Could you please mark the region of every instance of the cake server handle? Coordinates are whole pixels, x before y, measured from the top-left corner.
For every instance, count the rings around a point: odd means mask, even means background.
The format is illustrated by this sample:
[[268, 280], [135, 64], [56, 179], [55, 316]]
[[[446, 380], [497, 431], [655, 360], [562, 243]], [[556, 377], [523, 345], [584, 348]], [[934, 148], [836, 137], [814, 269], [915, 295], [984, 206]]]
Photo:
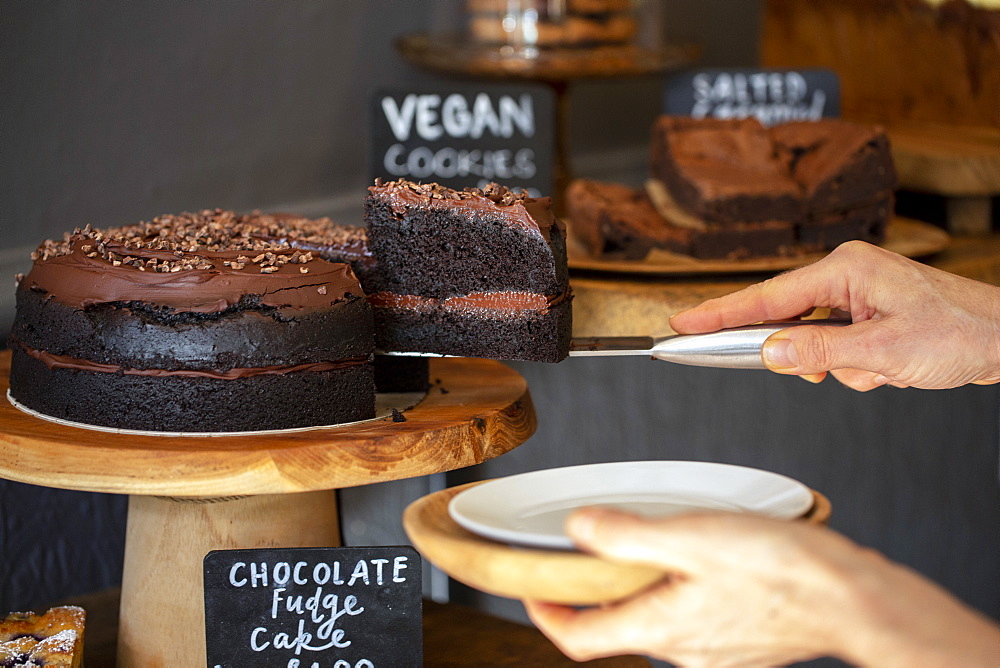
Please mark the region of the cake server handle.
[[656, 341], [649, 352], [655, 358], [679, 364], [734, 369], [767, 369], [761, 356], [763, 345], [766, 339], [775, 333], [790, 327], [806, 325], [833, 326], [849, 326], [852, 321], [840, 319], [819, 319], [815, 320], [797, 320], [757, 324], [702, 334], [672, 336]]

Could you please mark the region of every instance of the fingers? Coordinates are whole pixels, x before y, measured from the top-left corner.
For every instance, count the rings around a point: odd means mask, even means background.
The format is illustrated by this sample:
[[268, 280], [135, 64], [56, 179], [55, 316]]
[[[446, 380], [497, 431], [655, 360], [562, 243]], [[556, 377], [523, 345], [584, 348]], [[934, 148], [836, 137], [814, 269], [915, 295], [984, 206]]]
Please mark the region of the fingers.
[[843, 244], [818, 262], [775, 277], [732, 294], [709, 300], [698, 306], [675, 314], [670, 320], [671, 327], [678, 333], [689, 334], [713, 331], [723, 328], [740, 326], [766, 320], [777, 320], [795, 317], [815, 307], [826, 307], [848, 313], [856, 313], [867, 308], [867, 304], [852, 304], [852, 291], [856, 299], [858, 293], [857, 286], [865, 284], [872, 267], [888, 261], [894, 254], [866, 243], [856, 241]]
[[762, 358], [766, 366], [774, 372], [803, 376], [841, 369], [858, 369], [875, 373], [885, 373], [892, 351], [891, 333], [882, 321], [867, 321], [843, 327], [804, 326], [784, 329], [774, 334], [765, 341], [762, 351]]
[[734, 327], [767, 320], [778, 320], [795, 317], [816, 307], [827, 307], [846, 310], [851, 309], [846, 277], [840, 266], [841, 260], [832, 254], [819, 262], [775, 277], [726, 296], [709, 300], [698, 306], [675, 314], [670, 320], [671, 327], [677, 332], [683, 334], [708, 332], [728, 327]]
[[737, 540], [739, 536], [748, 537], [759, 546], [762, 533], [775, 532], [768, 519], [721, 511], [695, 512], [652, 519], [600, 507], [591, 507], [576, 511], [570, 515], [565, 525], [566, 531], [580, 549], [609, 560], [652, 566], [670, 574], [675, 582], [683, 581], [700, 575], [722, 560], [730, 559], [730, 555], [719, 555], [717, 547], [721, 542]]
[[[623, 651], [620, 645], [609, 648], [602, 647], [602, 639], [616, 638], [608, 628], [604, 618], [608, 616], [599, 608], [576, 610], [569, 607], [534, 601], [523, 601], [526, 611], [533, 624], [540, 630], [566, 655], [578, 661], [587, 660], [607, 656], [609, 652], [619, 654]], [[616, 618], [611, 616], [612, 622]]]
[[605, 606], [581, 609], [535, 601], [523, 601], [527, 613], [532, 622], [566, 655], [578, 661], [618, 655], [631, 652], [645, 653], [653, 643], [672, 644], [670, 640], [672, 630], [684, 622], [684, 618], [677, 619], [672, 605], [674, 584], [667, 583], [654, 587], [638, 597]]
[[892, 384], [898, 387], [902, 386], [891, 383], [887, 377], [878, 373], [857, 369], [839, 369], [830, 372], [840, 383], [850, 388], [860, 392], [866, 392], [887, 385]]
[[580, 548], [609, 559], [632, 563], [640, 563], [674, 571], [690, 572], [698, 567], [701, 548], [686, 536], [681, 522], [671, 522], [673, 529], [664, 522], [654, 523], [634, 515], [604, 508], [592, 507], [575, 512], [567, 519], [566, 532]]

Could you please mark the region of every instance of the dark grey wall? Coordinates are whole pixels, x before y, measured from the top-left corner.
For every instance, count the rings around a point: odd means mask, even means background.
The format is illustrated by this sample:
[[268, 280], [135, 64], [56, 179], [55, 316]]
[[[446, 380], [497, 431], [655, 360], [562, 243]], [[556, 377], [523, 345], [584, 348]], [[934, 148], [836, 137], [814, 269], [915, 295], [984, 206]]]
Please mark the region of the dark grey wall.
[[[104, 1], [22, 0], [6, 2], [0, 15], [0, 106], [0, 280], [25, 267], [31, 246], [80, 224], [126, 224], [161, 213], [207, 206], [290, 209], [358, 221], [366, 178], [364, 102], [370, 88], [435, 78], [403, 64], [390, 47], [395, 35], [428, 28], [444, 5], [384, 0], [364, 2]], [[638, 360], [573, 360], [556, 366], [516, 364], [529, 382], [540, 417], [539, 432], [526, 445], [470, 473], [488, 477], [544, 467], [623, 459], [680, 458], [748, 464], [787, 473], [827, 493], [834, 503], [834, 527], [919, 569], [994, 616], [1000, 615], [997, 458], [1000, 389], [976, 387], [947, 392], [893, 391], [857, 395], [828, 382], [818, 387], [768, 374], [688, 369]], [[0, 481], [0, 610], [28, 607], [114, 583], [120, 571], [124, 507], [121, 497], [55, 491]], [[648, 127], [659, 106], [659, 82], [638, 80], [580, 84], [573, 91], [572, 142], [579, 171], [610, 179], [617, 170], [641, 170]], [[722, 0], [670, 0], [663, 8], [664, 31], [705, 44], [705, 65], [747, 65], [756, 62], [757, 3]], [[431, 484], [425, 480], [343, 491], [345, 537], [356, 544], [399, 543], [401, 507]], [[492, 600], [481, 603], [511, 617], [520, 614], [515, 604]], [[11, 317], [10, 293], [0, 290], [0, 327]]]

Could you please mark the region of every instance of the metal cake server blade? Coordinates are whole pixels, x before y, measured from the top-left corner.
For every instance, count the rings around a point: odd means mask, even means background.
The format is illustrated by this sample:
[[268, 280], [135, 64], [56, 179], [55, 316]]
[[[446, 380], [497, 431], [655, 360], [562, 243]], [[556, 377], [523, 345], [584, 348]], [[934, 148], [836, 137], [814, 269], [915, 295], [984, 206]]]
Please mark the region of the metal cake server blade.
[[[571, 342], [569, 356], [574, 357], [638, 356], [647, 356], [675, 363], [696, 366], [737, 369], [766, 369], [760, 354], [764, 341], [773, 334], [789, 327], [805, 325], [836, 326], [850, 325], [852, 321], [841, 319], [809, 319], [763, 323], [702, 334], [659, 337], [630, 336], [626, 337], [576, 337]], [[413, 357], [450, 357], [439, 353], [396, 351], [376, 351], [381, 355]]]
[[761, 354], [764, 341], [773, 334], [786, 328], [805, 325], [842, 326], [851, 324], [850, 320], [832, 319], [819, 319], [762, 323], [701, 334], [660, 337], [604, 337], [574, 338], [571, 343], [570, 357], [637, 355], [649, 356], [662, 360], [686, 365], [735, 369], [765, 369]]

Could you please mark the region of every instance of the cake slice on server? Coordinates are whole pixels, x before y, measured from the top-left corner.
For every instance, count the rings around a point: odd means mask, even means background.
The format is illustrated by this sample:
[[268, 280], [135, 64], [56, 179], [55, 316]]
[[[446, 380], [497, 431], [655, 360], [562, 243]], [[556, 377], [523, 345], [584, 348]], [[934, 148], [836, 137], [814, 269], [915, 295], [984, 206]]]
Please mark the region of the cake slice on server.
[[552, 213], [549, 198], [532, 198], [495, 184], [479, 189], [454, 190], [435, 184], [418, 184], [404, 180], [380, 182], [369, 188], [365, 209], [369, 249], [378, 266], [363, 279], [375, 317], [377, 349], [511, 360], [557, 362], [568, 355], [572, 328], [571, 293], [568, 279], [565, 227]]

